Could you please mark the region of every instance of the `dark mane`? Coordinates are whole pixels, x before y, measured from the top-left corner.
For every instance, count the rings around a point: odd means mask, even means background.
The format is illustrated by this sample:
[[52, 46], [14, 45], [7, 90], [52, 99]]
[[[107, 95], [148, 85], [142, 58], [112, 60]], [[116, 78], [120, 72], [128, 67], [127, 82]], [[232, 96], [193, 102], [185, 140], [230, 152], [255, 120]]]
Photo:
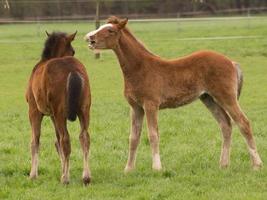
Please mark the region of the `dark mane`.
[[42, 54], [42, 60], [46, 60], [55, 57], [55, 55], [57, 51], [57, 47], [59, 42], [61, 38], [63, 38], [67, 36], [67, 34], [63, 32], [52, 32], [54, 33], [50, 34], [45, 43], [44, 48]]

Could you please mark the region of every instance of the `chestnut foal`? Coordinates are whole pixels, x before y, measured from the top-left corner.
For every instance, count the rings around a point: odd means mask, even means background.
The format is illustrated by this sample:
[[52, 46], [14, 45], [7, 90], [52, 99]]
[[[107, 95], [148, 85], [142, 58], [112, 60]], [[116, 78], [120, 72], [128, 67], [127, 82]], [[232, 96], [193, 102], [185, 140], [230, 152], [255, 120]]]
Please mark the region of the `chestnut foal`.
[[89, 82], [86, 70], [83, 64], [73, 57], [75, 52], [70, 43], [74, 40], [76, 33], [69, 35], [57, 32], [48, 35], [42, 55], [41, 59], [33, 69], [30, 77], [26, 94], [26, 98], [29, 105], [29, 117], [32, 130], [31, 152], [32, 156], [32, 163], [31, 167], [30, 178], [36, 178], [38, 174], [38, 155], [41, 126], [42, 119], [44, 115], [50, 116], [54, 125], [57, 139], [55, 145], [61, 160], [62, 172], [61, 182], [65, 184], [69, 183], [69, 159], [71, 150], [69, 134], [67, 128], [67, 118], [71, 121], [75, 121], [78, 114], [81, 128], [80, 136], [79, 137], [83, 152], [83, 182], [87, 185], [90, 181], [90, 173], [88, 160], [90, 140], [88, 132], [89, 120], [89, 115], [91, 100]]
[[129, 154], [125, 172], [131, 171], [135, 167], [136, 150], [139, 142], [144, 114], [146, 115], [150, 143], [152, 151], [153, 161], [152, 169], [159, 170], [162, 168], [160, 159], [159, 148], [158, 115], [158, 110], [165, 108], [173, 108], [188, 104], [199, 98], [211, 112], [221, 128], [223, 139], [220, 163], [221, 168], [229, 166], [229, 159], [232, 127], [231, 124], [231, 118], [236, 123], [247, 142], [249, 152], [252, 160], [253, 168], [257, 169], [263, 164], [257, 152], [256, 146], [249, 121], [239, 106], [238, 99], [242, 85], [242, 74], [238, 64], [233, 62], [226, 57], [218, 53], [210, 51], [200, 51], [179, 59], [169, 60], [163, 59], [149, 52], [134, 36], [126, 26], [128, 20], [115, 17], [108, 18], [108, 23], [96, 30], [88, 33], [85, 37], [91, 49], [112, 49], [117, 56], [124, 76], [125, 89], [124, 93], [127, 100], [131, 107], [131, 132], [129, 140]]

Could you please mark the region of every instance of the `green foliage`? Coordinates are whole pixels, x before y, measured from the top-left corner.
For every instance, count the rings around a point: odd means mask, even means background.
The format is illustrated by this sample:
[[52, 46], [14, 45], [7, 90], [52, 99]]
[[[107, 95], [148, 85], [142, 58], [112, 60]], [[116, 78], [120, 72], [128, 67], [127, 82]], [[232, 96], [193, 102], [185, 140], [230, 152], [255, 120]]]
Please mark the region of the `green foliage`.
[[[72, 199], [93, 199], [97, 200], [110, 199], [210, 199], [266, 199], [267, 195], [267, 172], [266, 167], [258, 172], [252, 171], [248, 154], [245, 143], [239, 131], [234, 127], [230, 169], [220, 170], [218, 164], [220, 152], [221, 138], [217, 124], [208, 111], [199, 101], [187, 106], [176, 109], [161, 111], [159, 117], [159, 127], [161, 138], [160, 148], [164, 172], [156, 173], [151, 170], [151, 155], [145, 124], [138, 151], [136, 171], [124, 176], [123, 169], [127, 159], [129, 127], [129, 108], [123, 96], [123, 80], [117, 59], [112, 51], [103, 51], [99, 60], [95, 60], [92, 52], [88, 50], [87, 45], [83, 40], [83, 36], [93, 28], [93, 24], [77, 23], [66, 23], [64, 24], [52, 24], [2, 25], [0, 35], [0, 97], [0, 199]], [[52, 125], [48, 117], [43, 121], [40, 153], [39, 178], [35, 181], [27, 180], [30, 168], [30, 129], [27, 113], [27, 106], [24, 96], [25, 90], [30, 73], [40, 56], [46, 36], [44, 30], [57, 30], [66, 31], [70, 33], [78, 29], [78, 35], [73, 44], [76, 51], [76, 57], [86, 65], [90, 80], [92, 95], [91, 121], [90, 125], [91, 141], [91, 154], [90, 159], [92, 175], [92, 184], [88, 187], [84, 187], [81, 180], [82, 166], [82, 154], [78, 139], [79, 127], [78, 122], [69, 123], [72, 147], [71, 161], [71, 181], [69, 186], [63, 186], [59, 183], [60, 177], [60, 162], [54, 146], [55, 135]], [[244, 85], [241, 97], [241, 106], [251, 120], [258, 148], [264, 163], [267, 163], [267, 120], [266, 116], [267, 110], [266, 102], [267, 96], [266, 77], [267, 17], [262, 19], [249, 21], [243, 20], [207, 22], [186, 22], [130, 23], [129, 25], [139, 39], [143, 41], [150, 50], [163, 57], [172, 58], [183, 56], [200, 49], [212, 49], [223, 53], [241, 64], [244, 74]], [[182, 38], [213, 37], [218, 36], [258, 36], [257, 38], [247, 39], [194, 40], [181, 40]]]

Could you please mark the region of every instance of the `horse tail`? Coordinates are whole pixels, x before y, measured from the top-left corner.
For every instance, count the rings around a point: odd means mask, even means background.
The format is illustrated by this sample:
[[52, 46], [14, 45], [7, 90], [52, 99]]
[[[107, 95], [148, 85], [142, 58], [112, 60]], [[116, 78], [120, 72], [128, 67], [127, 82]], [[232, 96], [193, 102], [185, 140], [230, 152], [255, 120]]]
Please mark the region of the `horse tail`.
[[67, 102], [68, 100], [68, 120], [73, 121], [75, 121], [76, 120], [79, 106], [81, 93], [82, 89], [82, 83], [83, 81], [79, 73], [75, 72], [71, 72], [68, 77], [67, 89], [68, 93]]
[[238, 83], [237, 88], [237, 95], [238, 99], [239, 99], [241, 92], [243, 84], [243, 74], [239, 64], [235, 62], [233, 62], [233, 65], [236, 67], [237, 71], [237, 78], [238, 82], [237, 85]]

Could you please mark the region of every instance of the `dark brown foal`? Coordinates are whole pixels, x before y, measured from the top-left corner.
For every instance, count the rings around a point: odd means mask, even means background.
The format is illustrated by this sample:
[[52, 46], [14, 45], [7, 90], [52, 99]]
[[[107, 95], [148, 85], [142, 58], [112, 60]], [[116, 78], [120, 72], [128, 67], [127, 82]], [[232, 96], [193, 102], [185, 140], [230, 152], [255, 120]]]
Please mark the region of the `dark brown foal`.
[[89, 115], [91, 100], [89, 82], [86, 70], [83, 64], [73, 57], [74, 53], [75, 53], [70, 43], [73, 41], [76, 34], [68, 35], [64, 33], [56, 33], [48, 34], [47, 32], [48, 38], [46, 41], [41, 60], [37, 64], [34, 68], [30, 77], [26, 94], [26, 98], [29, 105], [29, 117], [32, 129], [32, 139], [31, 143], [32, 161], [30, 176], [30, 178], [36, 178], [38, 174], [38, 155], [41, 126], [42, 119], [44, 115], [50, 116], [55, 127], [56, 137], [57, 139], [55, 145], [61, 160], [62, 172], [61, 182], [65, 184], [69, 182], [69, 160], [71, 149], [69, 134], [67, 128], [67, 118], [71, 121], [75, 121], [78, 115], [81, 127], [80, 140], [83, 152], [83, 180], [86, 185], [90, 182], [90, 173], [88, 160], [90, 140], [88, 131], [89, 121]]

